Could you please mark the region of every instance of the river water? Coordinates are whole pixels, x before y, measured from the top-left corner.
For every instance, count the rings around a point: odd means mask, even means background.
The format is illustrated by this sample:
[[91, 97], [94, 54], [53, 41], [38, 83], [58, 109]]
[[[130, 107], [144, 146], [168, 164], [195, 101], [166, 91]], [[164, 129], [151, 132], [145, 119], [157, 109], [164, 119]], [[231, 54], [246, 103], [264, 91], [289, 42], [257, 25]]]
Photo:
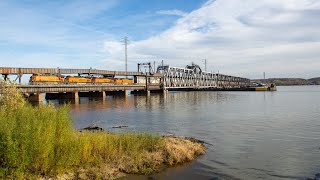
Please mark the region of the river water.
[[[292, 179], [303, 179], [313, 176], [320, 171], [320, 86], [292, 86], [290, 87], [278, 87], [278, 91], [274, 92], [171, 92], [167, 95], [153, 94], [149, 96], [135, 96], [131, 95], [127, 97], [108, 96], [106, 100], [81, 98], [79, 104], [72, 104], [72, 114], [76, 128], [82, 128], [91, 124], [95, 124], [109, 131], [144, 131], [164, 133], [173, 133], [178, 135], [194, 137], [209, 143], [206, 154], [186, 165], [170, 168], [163, 172], [149, 177], [143, 176], [130, 176], [129, 179], [229, 179], [277, 179], [281, 180]], [[112, 126], [127, 125], [126, 129], [113, 129]]]

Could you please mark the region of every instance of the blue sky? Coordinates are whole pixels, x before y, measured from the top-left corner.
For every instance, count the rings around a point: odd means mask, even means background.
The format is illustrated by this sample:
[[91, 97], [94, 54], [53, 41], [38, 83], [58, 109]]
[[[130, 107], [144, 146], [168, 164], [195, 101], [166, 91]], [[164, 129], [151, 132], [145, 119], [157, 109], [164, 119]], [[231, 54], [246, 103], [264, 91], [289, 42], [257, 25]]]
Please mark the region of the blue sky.
[[208, 70], [252, 78], [259, 78], [265, 70], [267, 77], [311, 77], [320, 76], [320, 3], [316, 0], [242, 0], [154, 0], [150, 1], [136, 0], [92, 0], [58, 1], [4, 0], [0, 2], [0, 66], [29, 67], [43, 67], [92, 68], [124, 70], [124, 49], [121, 40], [124, 36], [128, 36], [130, 40], [128, 50], [129, 70], [136, 70], [136, 63], [140, 62], [155, 61], [159, 64], [162, 59], [167, 64], [182, 67], [192, 62], [198, 63], [203, 66], [204, 59], [208, 60]]

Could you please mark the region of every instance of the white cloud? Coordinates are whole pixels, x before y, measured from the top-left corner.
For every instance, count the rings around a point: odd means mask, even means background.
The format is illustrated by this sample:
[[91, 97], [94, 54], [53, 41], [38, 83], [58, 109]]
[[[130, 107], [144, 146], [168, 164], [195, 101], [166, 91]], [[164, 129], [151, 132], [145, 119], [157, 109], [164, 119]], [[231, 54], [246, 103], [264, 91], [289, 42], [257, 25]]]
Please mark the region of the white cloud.
[[0, 1], [0, 60], [1, 66], [47, 67], [63, 67], [86, 68], [93, 66], [98, 66], [102, 64], [96, 63], [97, 59], [103, 59], [102, 54], [104, 38], [108, 38], [112, 35], [95, 30], [91, 26], [81, 25], [80, 21], [91, 19], [114, 6], [114, 0], [106, 1], [102, 2], [98, 1], [89, 1], [80, 0], [67, 2], [55, 1], [36, 3], [30, 1], [28, 3], [9, 1]]
[[[168, 63], [174, 66], [184, 66], [193, 61], [202, 65], [202, 59], [207, 59], [209, 64], [209, 68], [215, 71], [219, 70], [232, 75], [240, 75], [252, 78], [260, 77], [263, 71], [266, 71], [269, 76], [286, 76], [291, 77], [298, 76], [305, 77], [320, 76], [320, 50], [320, 5], [319, 1], [309, 0], [286, 0], [282, 1], [276, 0], [246, 0], [242, 1], [236, 0], [213, 0], [207, 2], [200, 8], [180, 18], [172, 27], [157, 35], [141, 41], [132, 42], [129, 47], [129, 58], [134, 62], [139, 62], [139, 57], [149, 57], [153, 60], [155, 59], [159, 61], [163, 59]], [[115, 59], [121, 51], [117, 52], [109, 49], [109, 59]]]
[[168, 15], [183, 16], [184, 16], [188, 14], [180, 10], [174, 9], [176, 10], [161, 10], [156, 12], [156, 14]]
[[[163, 27], [158, 18], [150, 23], [155, 14], [147, 14], [148, 18], [141, 18], [146, 14], [138, 14], [135, 18], [123, 16], [122, 20], [117, 17], [109, 19], [101, 15], [116, 5], [120, 1], [80, 1], [54, 1], [39, 3], [17, 3], [13, 1], [0, 1], [0, 59], [1, 64], [11, 66], [15, 64], [23, 66], [60, 66], [81, 68], [94, 67], [92, 68], [124, 70], [124, 47], [119, 38], [125, 34], [121, 25], [128, 25], [126, 31], [150, 34], [157, 34], [144, 40], [134, 41], [138, 37], [132, 37], [128, 49], [129, 70], [136, 70], [136, 62], [164, 60], [166, 64], [183, 67], [193, 61], [203, 66], [203, 59], [207, 59], [209, 70], [253, 78], [260, 76], [264, 70], [271, 76], [307, 77], [320, 76], [320, 50], [320, 1], [316, 0], [224, 0], [210, 0], [200, 8], [188, 13], [177, 10], [163, 10], [155, 13], [165, 15], [173, 15], [179, 18], [171, 27], [160, 33], [148, 33], [144, 28], [149, 25], [157, 29]], [[113, 31], [104, 31], [103, 26], [97, 28], [101, 21], [112, 27]], [[96, 21], [96, 17], [102, 19]]]

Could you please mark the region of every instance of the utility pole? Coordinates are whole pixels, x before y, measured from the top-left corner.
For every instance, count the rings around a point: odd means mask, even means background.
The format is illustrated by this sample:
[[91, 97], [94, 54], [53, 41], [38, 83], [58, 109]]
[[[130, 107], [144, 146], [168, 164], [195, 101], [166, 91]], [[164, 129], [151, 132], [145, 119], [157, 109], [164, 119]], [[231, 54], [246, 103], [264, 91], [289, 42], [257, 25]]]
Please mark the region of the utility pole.
[[127, 52], [128, 38], [126, 35], [123, 40], [123, 42], [125, 46], [125, 73], [127, 79]]

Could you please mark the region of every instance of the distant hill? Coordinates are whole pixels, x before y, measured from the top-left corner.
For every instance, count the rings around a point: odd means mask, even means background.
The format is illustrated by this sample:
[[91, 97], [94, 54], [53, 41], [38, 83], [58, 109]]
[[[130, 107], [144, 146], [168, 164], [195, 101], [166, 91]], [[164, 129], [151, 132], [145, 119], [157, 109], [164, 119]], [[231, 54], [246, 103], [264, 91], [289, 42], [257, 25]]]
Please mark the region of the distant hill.
[[264, 79], [254, 79], [251, 81], [262, 83], [274, 83], [278, 86], [283, 86], [300, 85], [320, 85], [320, 77], [316, 77], [316, 78], [307, 79], [299, 78], [271, 78], [263, 80]]
[[316, 85], [320, 85], [320, 77], [318, 77], [309, 79], [307, 80], [312, 84]]

